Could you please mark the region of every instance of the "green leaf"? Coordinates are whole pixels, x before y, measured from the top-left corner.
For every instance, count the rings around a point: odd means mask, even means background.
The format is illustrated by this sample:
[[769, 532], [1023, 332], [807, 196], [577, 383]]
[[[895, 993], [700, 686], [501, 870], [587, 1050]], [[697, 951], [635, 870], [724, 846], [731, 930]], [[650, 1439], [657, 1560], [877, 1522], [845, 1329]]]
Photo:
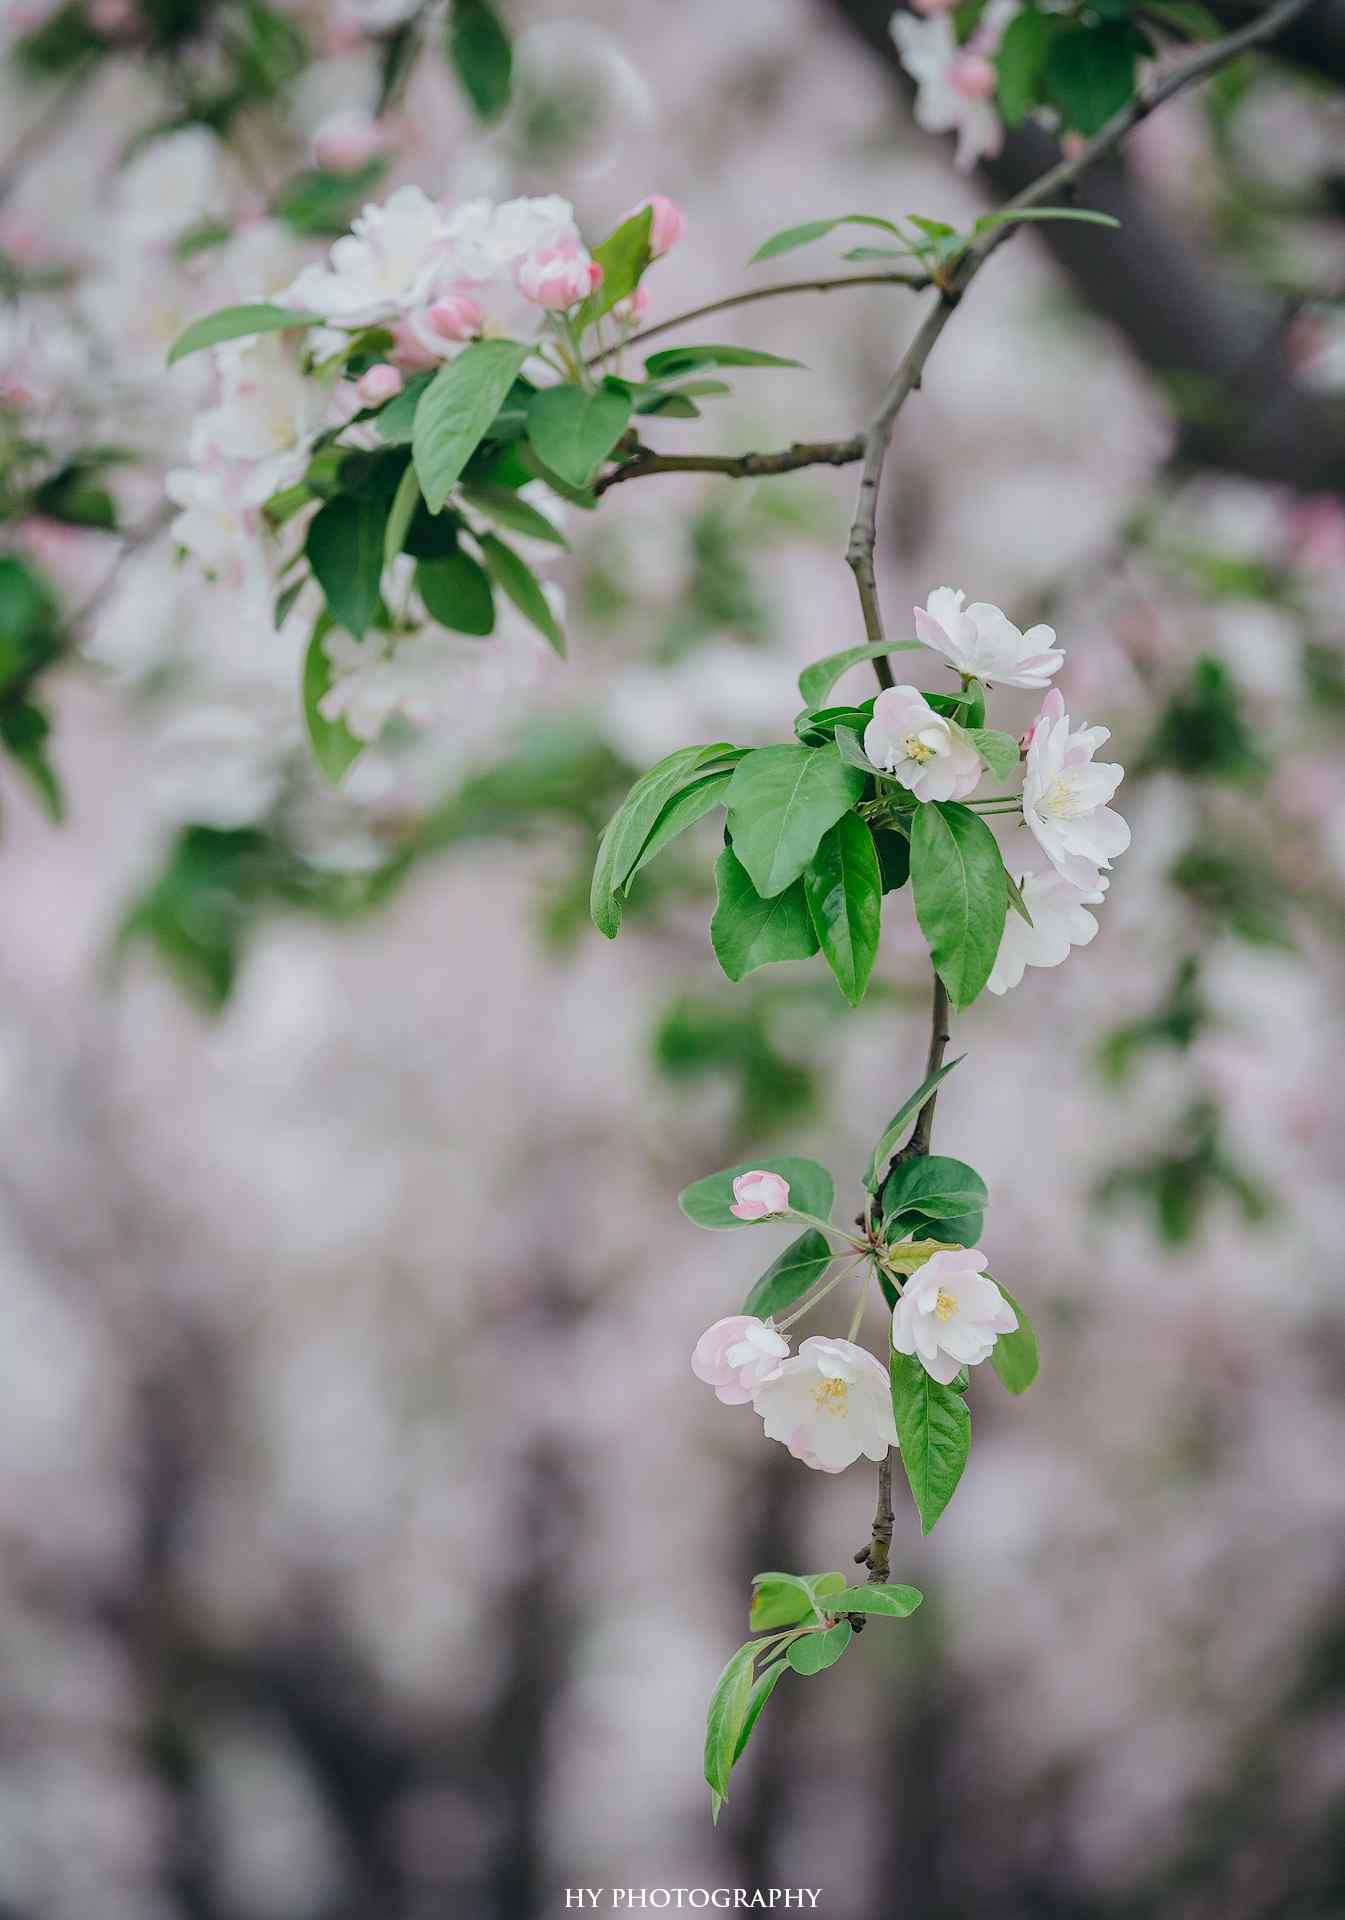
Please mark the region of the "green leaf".
[[733, 345], [698, 344], [657, 351], [645, 360], [645, 370], [651, 380], [664, 380], [688, 374], [708, 366], [794, 368], [803, 367], [802, 362], [749, 348]]
[[922, 1604], [923, 1596], [919, 1590], [907, 1585], [884, 1583], [873, 1583], [844, 1589], [828, 1596], [828, 1610], [837, 1613], [857, 1612], [861, 1614], [900, 1618], [908, 1617]]
[[869, 1193], [876, 1194], [888, 1162], [904, 1130], [924, 1105], [929, 1096], [966, 1056], [962, 1055], [948, 1062], [927, 1077], [894, 1114], [876, 1144], [864, 1184]]
[[1004, 865], [994, 835], [982, 819], [960, 803], [944, 802], [918, 806], [911, 825], [911, 874], [918, 922], [930, 949], [933, 964], [946, 985], [954, 1008], [961, 1010], [972, 1003], [986, 983], [997, 957], [1007, 905]]
[[605, 829], [597, 852], [590, 896], [590, 911], [595, 924], [608, 938], [614, 938], [619, 928], [622, 911], [618, 893], [630, 874], [668, 801], [692, 780], [696, 772], [709, 762], [734, 753], [730, 743], [685, 747], [664, 758], [637, 780]]
[[541, 460], [565, 481], [576, 487], [586, 486], [594, 472], [624, 432], [631, 414], [630, 396], [613, 385], [590, 391], [562, 384], [534, 393], [528, 404], [528, 435]]
[[416, 587], [432, 620], [443, 627], [475, 636], [489, 635], [495, 627], [495, 605], [490, 579], [484, 569], [464, 551], [456, 550], [439, 558], [421, 561], [416, 568]]
[[568, 546], [564, 534], [540, 511], [519, 497], [513, 489], [504, 485], [464, 485], [461, 492], [464, 501], [498, 524], [517, 534], [550, 543], [563, 548]]
[[800, 673], [798, 683], [801, 696], [808, 707], [817, 708], [823, 703], [838, 679], [854, 665], [884, 656], [894, 651], [919, 649], [921, 642], [914, 640], [899, 640], [851, 647], [838, 652], [811, 664]]
[[891, 829], [877, 829], [873, 834], [878, 855], [884, 895], [899, 890], [909, 880], [910, 862], [910, 846], [908, 837], [899, 831]]
[[413, 463], [409, 463], [403, 473], [389, 510], [384, 533], [384, 566], [390, 565], [400, 552], [421, 501], [419, 483]]
[[893, 1412], [900, 1445], [900, 1457], [922, 1525], [922, 1533], [928, 1535], [956, 1490], [969, 1454], [971, 1431], [970, 1411], [961, 1393], [932, 1380], [917, 1357], [891, 1352], [890, 1371]]
[[787, 1662], [781, 1658], [765, 1668], [754, 1684], [748, 1699], [747, 1707], [735, 1747], [734, 1765], [744, 1752], [761, 1712], [783, 1673], [787, 1670]]
[[1091, 138], [1132, 99], [1135, 88], [1135, 60], [1142, 43], [1129, 22], [1058, 31], [1048, 50], [1045, 68], [1046, 97], [1060, 111], [1067, 127]]
[[876, 849], [868, 826], [855, 812], [847, 812], [825, 833], [803, 876], [804, 895], [821, 950], [843, 994], [852, 1006], [861, 1003], [878, 949], [881, 927], [882, 880]]
[[314, 575], [322, 589], [333, 621], [357, 639], [361, 640], [378, 611], [384, 556], [384, 535], [389, 513], [387, 501], [339, 495], [321, 508], [309, 526], [304, 550]]
[[976, 752], [993, 775], [1000, 779], [1009, 777], [1019, 766], [1020, 752], [1017, 737], [1006, 732], [974, 726], [961, 728], [963, 736]]
[[525, 561], [504, 542], [492, 535], [480, 535], [479, 544], [489, 572], [508, 598], [562, 659], [566, 657], [566, 641], [564, 632], [554, 614], [537, 577]]
[[679, 1194], [678, 1206], [694, 1224], [712, 1230], [744, 1229], [757, 1223], [740, 1220], [731, 1213], [734, 1179], [754, 1170], [779, 1174], [790, 1186], [790, 1206], [820, 1219], [829, 1220], [834, 1201], [834, 1185], [831, 1175], [818, 1162], [795, 1156], [778, 1156], [755, 1161], [746, 1161], [700, 1179]]
[[447, 32], [447, 48], [450, 61], [479, 120], [490, 121], [499, 115], [509, 103], [512, 73], [512, 49], [510, 37], [493, 6], [485, 0], [452, 0]]
[[722, 805], [731, 776], [731, 770], [723, 769], [706, 775], [692, 782], [667, 803], [654, 826], [626, 880], [623, 890], [627, 895], [636, 875], [671, 841], [718, 805]]
[[[833, 736], [837, 750], [844, 762], [867, 776], [879, 771], [868, 759], [863, 747], [863, 735], [856, 729], [847, 725], [836, 725]], [[906, 872], [909, 873], [909, 851], [907, 851]]]
[[756, 1282], [740, 1310], [744, 1313], [764, 1319], [782, 1312], [800, 1298], [823, 1276], [831, 1262], [832, 1256], [828, 1242], [818, 1229], [809, 1228], [783, 1251]]
[[373, 425], [380, 440], [387, 446], [408, 446], [412, 444], [415, 418], [420, 400], [434, 376], [428, 372], [415, 376], [406, 383], [401, 392], [383, 406], [373, 419]]
[[0, 741], [29, 781], [50, 821], [59, 822], [64, 816], [64, 802], [61, 784], [46, 752], [51, 730], [50, 721], [42, 708], [28, 699], [14, 699], [0, 707]]
[[650, 236], [653, 214], [653, 207], [644, 207], [624, 221], [593, 250], [592, 257], [603, 269], [603, 277], [598, 287], [581, 306], [575, 316], [576, 325], [580, 330], [596, 322], [618, 302], [634, 291], [652, 259]]
[[995, 60], [997, 79], [997, 103], [1000, 116], [1008, 127], [1017, 127], [1040, 99], [1047, 51], [1058, 26], [1058, 18], [1029, 8], [1011, 21], [1002, 38]]
[[975, 223], [973, 231], [978, 233], [998, 226], [1027, 222], [1071, 221], [1117, 229], [1121, 228], [1121, 221], [1112, 215], [1097, 210], [1078, 208], [1033, 208], [1015, 209], [1005, 208], [983, 216]]
[[789, 1665], [801, 1675], [811, 1675], [830, 1667], [842, 1657], [853, 1636], [853, 1627], [849, 1621], [841, 1621], [829, 1629], [807, 1634], [789, 1644], [786, 1655]]
[[883, 1223], [885, 1236], [890, 1243], [909, 1237], [925, 1240], [935, 1240], [942, 1244], [970, 1248], [978, 1246], [984, 1232], [984, 1214], [980, 1211], [934, 1220], [915, 1210], [885, 1215]]
[[528, 345], [500, 339], [474, 341], [436, 373], [422, 393], [415, 411], [412, 441], [414, 462], [424, 496], [431, 513], [439, 512], [502, 405], [531, 349]]
[[736, 768], [727, 797], [728, 825], [737, 857], [761, 897], [771, 899], [798, 879], [815, 852], [823, 834], [863, 795], [864, 774], [843, 762], [835, 746], [811, 749], [801, 746], [774, 745], [748, 752]]
[[1035, 925], [1026, 904], [1020, 886], [1006, 867], [1006, 887], [1010, 906], [1030, 926]]
[[753, 1631], [761, 1631], [794, 1624], [825, 1611], [823, 1602], [829, 1594], [845, 1587], [845, 1574], [833, 1571], [811, 1576], [776, 1572], [761, 1573], [754, 1576], [750, 1618]]
[[287, 330], [323, 324], [321, 316], [260, 302], [223, 309], [197, 320], [187, 327], [174, 343], [168, 354], [168, 365], [209, 347], [231, 340], [277, 330]]
[[319, 618], [306, 650], [302, 679], [302, 702], [306, 727], [316, 763], [327, 780], [335, 784], [364, 749], [365, 743], [352, 734], [343, 721], [330, 721], [320, 713], [319, 704], [332, 683], [331, 665], [321, 642], [332, 626], [325, 614]]
[[813, 220], [778, 232], [766, 240], [751, 258], [749, 264], [754, 264], [806, 245], [826, 236], [838, 227], [847, 224], [861, 224], [882, 229], [899, 239], [903, 237], [900, 228], [886, 219], [865, 215], [849, 215], [826, 219]]
[[1007, 1390], [1014, 1395], [1022, 1394], [1036, 1380], [1039, 1364], [1038, 1342], [1033, 1327], [1021, 1304], [998, 1282], [1001, 1292], [1018, 1316], [1018, 1329], [1012, 1333], [999, 1335], [990, 1356], [994, 1370]]
[[956, 1159], [935, 1155], [924, 1155], [904, 1162], [894, 1169], [883, 1189], [883, 1209], [889, 1214], [913, 1212], [931, 1220], [951, 1219], [985, 1209], [989, 1196], [983, 1180], [972, 1168]]
[[819, 948], [801, 881], [796, 881], [767, 900], [760, 896], [731, 848], [724, 848], [715, 866], [717, 904], [709, 927], [712, 946], [726, 977], [736, 982], [761, 965], [811, 957]]
[[753, 1688], [753, 1669], [756, 1652], [755, 1643], [748, 1642], [733, 1654], [718, 1678], [708, 1707], [704, 1757], [704, 1776], [713, 1793], [722, 1800], [727, 1798], [729, 1779], [739, 1739], [746, 1717]]

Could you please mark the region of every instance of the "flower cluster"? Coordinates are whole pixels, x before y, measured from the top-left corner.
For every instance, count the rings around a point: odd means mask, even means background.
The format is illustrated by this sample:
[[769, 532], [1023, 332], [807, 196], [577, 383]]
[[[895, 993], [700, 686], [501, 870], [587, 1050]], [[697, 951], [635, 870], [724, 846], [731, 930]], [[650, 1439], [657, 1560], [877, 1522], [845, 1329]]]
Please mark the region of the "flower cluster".
[[[837, 1474], [862, 1457], [881, 1462], [899, 1444], [888, 1367], [855, 1341], [863, 1296], [848, 1338], [809, 1336], [792, 1356], [785, 1329], [837, 1283], [823, 1280], [806, 1304], [781, 1324], [746, 1313], [724, 1317], [704, 1331], [691, 1356], [692, 1371], [727, 1405], [751, 1405], [762, 1420], [765, 1437], [780, 1441], [803, 1465]], [[890, 1351], [916, 1357], [929, 1377], [945, 1386], [991, 1356], [1000, 1336], [1018, 1331], [1019, 1315], [985, 1271], [988, 1259], [980, 1250], [923, 1243], [918, 1250], [903, 1245], [889, 1261], [873, 1237], [839, 1236], [879, 1271], [898, 1294], [890, 1319]], [[756, 1169], [733, 1179], [730, 1213], [743, 1221], [811, 1216], [791, 1213], [789, 1183], [778, 1174]]]

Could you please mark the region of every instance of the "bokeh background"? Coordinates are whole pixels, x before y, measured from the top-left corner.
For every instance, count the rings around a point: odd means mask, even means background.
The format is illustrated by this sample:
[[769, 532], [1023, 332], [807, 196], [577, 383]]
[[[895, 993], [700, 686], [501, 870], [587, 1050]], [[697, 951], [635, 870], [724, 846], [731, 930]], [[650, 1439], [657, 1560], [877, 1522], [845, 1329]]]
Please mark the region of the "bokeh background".
[[[253, 596], [202, 579], [167, 536], [162, 487], [209, 387], [203, 360], [164, 373], [163, 349], [189, 317], [285, 283], [364, 197], [407, 179], [453, 194], [562, 190], [594, 238], [645, 191], [675, 196], [689, 236], [651, 276], [652, 321], [754, 281], [838, 271], [839, 246], [748, 270], [747, 257], [776, 228], [844, 210], [965, 220], [1039, 165], [1048, 137], [1030, 131], [970, 181], [914, 123], [878, 9], [805, 0], [500, 0], [515, 47], [511, 106], [482, 125], [429, 10], [378, 0], [322, 5], [8, 1], [0, 82], [0, 543], [47, 592], [46, 756], [0, 756], [0, 1916], [22, 1920], [518, 1920], [562, 1912], [565, 1886], [820, 1886], [826, 1915], [1326, 1920], [1345, 1909], [1345, 1360], [1341, 945], [1345, 922], [1345, 431], [1345, 98], [1325, 32], [1158, 114], [1092, 189], [1124, 231], [1024, 233], [980, 279], [900, 423], [879, 532], [888, 621], [943, 582], [1059, 628], [1071, 711], [1115, 730], [1133, 834], [1091, 948], [962, 1018], [937, 1132], [992, 1188], [987, 1247], [1042, 1331], [1043, 1376], [1022, 1403], [977, 1379], [973, 1459], [958, 1498], [928, 1542], [900, 1503], [893, 1570], [928, 1596], [909, 1624], [874, 1627], [834, 1673], [778, 1689], [717, 1831], [698, 1775], [704, 1706], [760, 1567], [845, 1567], [870, 1525], [872, 1471], [813, 1476], [690, 1377], [688, 1350], [764, 1265], [758, 1237], [698, 1234], [674, 1206], [685, 1181], [757, 1151], [814, 1152], [847, 1178], [924, 1067], [926, 978], [904, 894], [890, 899], [879, 987], [851, 1014], [817, 962], [723, 982], [707, 943], [713, 829], [650, 869], [614, 946], [584, 916], [594, 836], [634, 772], [685, 740], [788, 735], [799, 666], [857, 637], [843, 546], [854, 476], [640, 481], [567, 523], [568, 666], [518, 631], [461, 643], [454, 720], [367, 753], [338, 792], [309, 768], [296, 695], [299, 654]], [[705, 421], [653, 423], [655, 445], [732, 451], [853, 430], [917, 319], [909, 293], [879, 289], [765, 303], [685, 331], [799, 356], [808, 373], [747, 372]], [[354, 177], [311, 172], [313, 139], [333, 116], [375, 114], [380, 152]]]

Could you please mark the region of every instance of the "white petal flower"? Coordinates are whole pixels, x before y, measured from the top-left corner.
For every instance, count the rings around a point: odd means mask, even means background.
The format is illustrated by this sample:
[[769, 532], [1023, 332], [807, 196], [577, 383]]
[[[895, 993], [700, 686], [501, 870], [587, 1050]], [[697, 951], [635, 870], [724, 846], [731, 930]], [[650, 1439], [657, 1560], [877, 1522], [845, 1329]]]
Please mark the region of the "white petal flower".
[[751, 1401], [757, 1388], [774, 1374], [789, 1352], [789, 1342], [768, 1322], [749, 1315], [736, 1315], [719, 1320], [702, 1334], [692, 1354], [691, 1367], [697, 1378], [715, 1388], [717, 1398], [725, 1404], [736, 1405]]
[[351, 233], [338, 239], [330, 250], [328, 267], [313, 265], [303, 271], [291, 285], [286, 296], [297, 308], [320, 314], [340, 326], [360, 326], [408, 312], [426, 300], [437, 278], [446, 271], [448, 255], [443, 212], [418, 186], [400, 187], [384, 204], [367, 204], [353, 222]]
[[877, 698], [864, 737], [864, 752], [873, 764], [892, 775], [923, 802], [963, 799], [975, 790], [981, 778], [982, 766], [978, 755], [929, 704], [917, 689], [905, 685], [886, 689]]
[[1064, 653], [1054, 647], [1054, 629], [1041, 623], [1022, 633], [996, 605], [976, 602], [964, 608], [964, 592], [945, 587], [930, 592], [925, 609], [914, 609], [915, 628], [922, 643], [943, 655], [961, 673], [995, 685], [1043, 690], [1063, 663]]
[[986, 984], [991, 992], [1001, 996], [1021, 981], [1026, 967], [1054, 967], [1064, 962], [1072, 948], [1090, 943], [1099, 928], [1095, 916], [1086, 909], [1103, 901], [1108, 882], [1105, 875], [1098, 875], [1096, 888], [1086, 890], [1063, 878], [1053, 867], [1028, 874], [1019, 881], [1023, 899], [1033, 921], [1030, 926], [1015, 909], [1008, 912], [995, 965]]
[[918, 85], [913, 117], [926, 132], [957, 134], [955, 164], [960, 171], [970, 171], [981, 157], [997, 155], [1003, 144], [1004, 128], [995, 105], [996, 72], [989, 57], [994, 41], [979, 34], [965, 46], [958, 45], [950, 15], [944, 11], [922, 19], [901, 11], [892, 17], [890, 31], [902, 64]]
[[803, 1341], [796, 1358], [786, 1360], [754, 1391], [753, 1406], [763, 1419], [766, 1437], [782, 1441], [793, 1455], [808, 1466], [825, 1472], [838, 1473], [861, 1456], [880, 1462], [897, 1442], [887, 1371], [871, 1353], [849, 1341], [813, 1336]]
[[935, 1254], [907, 1280], [893, 1313], [892, 1344], [897, 1352], [918, 1357], [929, 1376], [944, 1385], [950, 1384], [961, 1368], [977, 1365], [989, 1357], [999, 1335], [1017, 1330], [1018, 1317], [994, 1281], [984, 1273], [988, 1258], [979, 1250], [957, 1248]]
[[306, 376], [295, 355], [276, 332], [216, 348], [215, 359], [221, 382], [220, 402], [197, 421], [192, 438], [192, 457], [198, 466], [207, 466], [212, 456], [249, 463], [252, 469], [246, 488], [246, 500], [254, 505], [300, 476], [307, 462], [312, 437], [324, 422], [329, 397], [323, 384]]
[[1125, 774], [1120, 765], [1095, 762], [1093, 756], [1111, 735], [1102, 727], [1071, 729], [1069, 715], [1062, 711], [1058, 696], [1049, 696], [1031, 733], [1024, 774], [1023, 807], [1025, 821], [1060, 876], [1086, 891], [1096, 888], [1099, 872], [1130, 845], [1130, 827], [1108, 804]]

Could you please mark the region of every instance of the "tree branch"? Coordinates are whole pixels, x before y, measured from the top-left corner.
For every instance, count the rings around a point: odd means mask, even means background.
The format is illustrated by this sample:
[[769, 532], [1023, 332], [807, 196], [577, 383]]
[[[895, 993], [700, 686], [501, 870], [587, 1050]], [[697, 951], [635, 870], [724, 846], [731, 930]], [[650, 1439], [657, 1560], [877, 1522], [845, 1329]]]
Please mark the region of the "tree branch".
[[589, 357], [585, 364], [592, 367], [617, 354], [684, 325], [720, 312], [782, 296], [804, 293], [827, 293], [853, 287], [884, 285], [904, 286], [918, 292], [931, 285], [929, 277], [921, 272], [905, 270], [819, 278], [779, 283], [743, 291], [677, 314], [603, 349]]
[[781, 474], [816, 465], [838, 466], [855, 463], [863, 456], [865, 441], [858, 434], [847, 440], [813, 443], [796, 443], [779, 452], [750, 452], [740, 455], [663, 455], [640, 446], [631, 459], [601, 477], [593, 487], [596, 497], [622, 482], [654, 474], [681, 472], [713, 473], [732, 478], [755, 478]]

